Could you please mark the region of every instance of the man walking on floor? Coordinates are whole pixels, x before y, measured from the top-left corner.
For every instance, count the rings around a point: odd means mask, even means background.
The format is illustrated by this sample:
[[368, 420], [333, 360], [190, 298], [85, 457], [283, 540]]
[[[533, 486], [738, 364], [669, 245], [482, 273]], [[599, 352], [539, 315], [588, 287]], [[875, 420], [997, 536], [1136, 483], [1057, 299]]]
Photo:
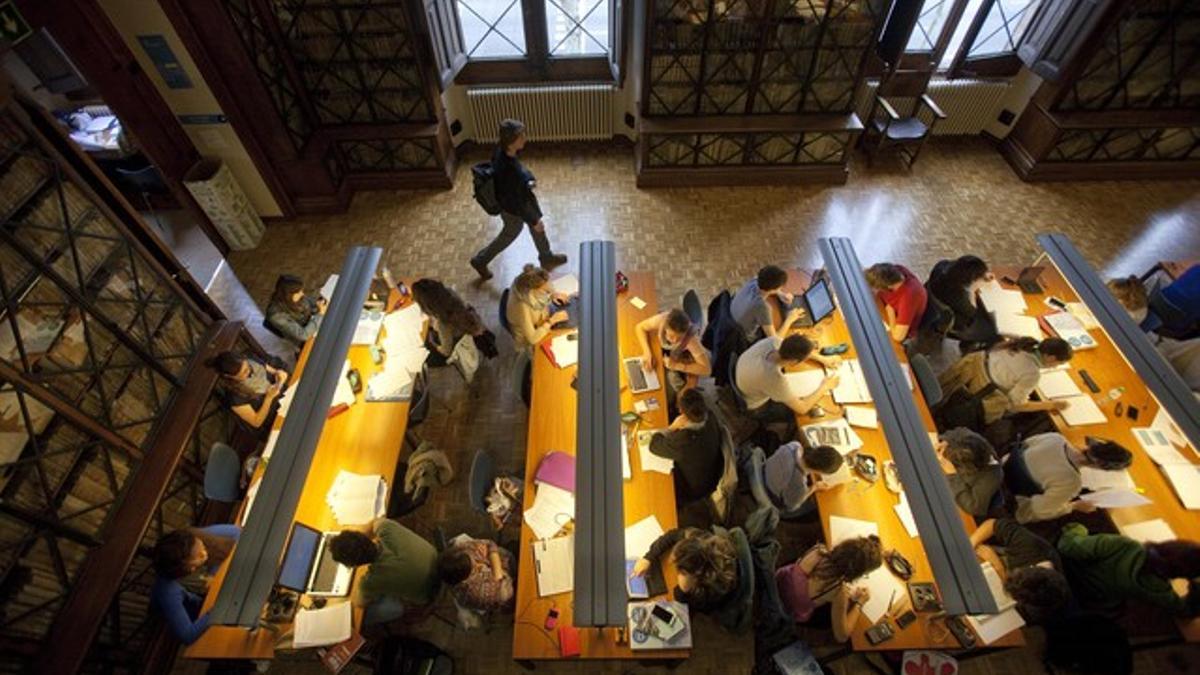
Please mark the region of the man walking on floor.
[[523, 224], [527, 224], [537, 249], [541, 266], [547, 270], [563, 264], [568, 260], [565, 255], [552, 253], [546, 234], [540, 207], [533, 189], [536, 185], [535, 177], [523, 165], [516, 156], [526, 145], [525, 125], [516, 119], [504, 119], [499, 125], [499, 143], [491, 161], [496, 198], [502, 208], [501, 217], [504, 226], [496, 238], [472, 257], [470, 263], [484, 281], [493, 278], [487, 264], [512, 243], [519, 234]]

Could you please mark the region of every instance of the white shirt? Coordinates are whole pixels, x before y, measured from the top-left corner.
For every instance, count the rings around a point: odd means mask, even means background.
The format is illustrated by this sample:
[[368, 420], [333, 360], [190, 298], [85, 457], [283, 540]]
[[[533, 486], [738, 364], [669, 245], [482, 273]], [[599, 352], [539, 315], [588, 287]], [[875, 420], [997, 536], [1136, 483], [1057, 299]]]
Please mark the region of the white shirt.
[[1028, 401], [1040, 379], [1040, 363], [1036, 356], [1028, 352], [1014, 352], [1001, 348], [988, 353], [987, 362], [988, 372], [993, 383], [1006, 393], [1012, 405], [1019, 405]]
[[738, 358], [735, 375], [736, 383], [744, 398], [748, 409], [753, 410], [761, 407], [771, 400], [785, 403], [793, 398], [790, 386], [778, 361], [773, 355], [782, 343], [782, 337], [765, 337], [754, 344]]
[[1081, 474], [1069, 456], [1074, 452], [1065, 437], [1057, 433], [1046, 433], [1029, 437], [1025, 442], [1024, 463], [1032, 479], [1043, 488], [1042, 494], [1029, 497], [1017, 496], [1017, 522], [1025, 523], [1052, 519], [1066, 515], [1072, 511], [1071, 503], [1079, 494], [1082, 488]]

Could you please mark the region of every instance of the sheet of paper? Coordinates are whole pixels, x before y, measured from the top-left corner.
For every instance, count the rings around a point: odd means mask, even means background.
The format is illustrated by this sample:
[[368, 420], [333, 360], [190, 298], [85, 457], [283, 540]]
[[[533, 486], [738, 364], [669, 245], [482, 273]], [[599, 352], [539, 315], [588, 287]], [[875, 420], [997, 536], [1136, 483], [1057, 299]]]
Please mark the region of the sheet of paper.
[[574, 543], [573, 534], [561, 537], [533, 542], [535, 571], [539, 596], [544, 597], [572, 591], [574, 578]]
[[864, 444], [860, 437], [853, 430], [846, 419], [838, 418], [829, 421], [802, 426], [802, 430], [809, 442], [815, 445], [828, 445], [838, 450], [841, 454], [845, 455], [862, 448]]
[[850, 482], [854, 479], [854, 475], [850, 467], [850, 462], [843, 462], [838, 471], [832, 474], [826, 474], [821, 480], [828, 486], [833, 487]]
[[872, 535], [878, 536], [879, 532], [878, 523], [835, 515], [830, 515], [830, 540], [829, 544], [831, 548], [848, 539]]
[[825, 378], [825, 370], [818, 368], [797, 371], [785, 372], [784, 376], [792, 395], [797, 398], [806, 398], [816, 392]]
[[919, 537], [919, 532], [913, 515], [905, 493], [902, 492], [900, 496], [900, 502], [893, 508], [910, 537], [915, 538]]
[[1167, 465], [1160, 468], [1171, 483], [1176, 493], [1184, 507], [1190, 510], [1200, 509], [1200, 466], [1191, 464], [1185, 465]]
[[654, 515], [650, 515], [625, 529], [625, 544], [626, 558], [641, 557], [649, 550], [654, 541], [664, 533], [661, 525]]
[[286, 418], [290, 409], [291, 404], [294, 399], [294, 392], [299, 384], [295, 382], [291, 382], [287, 390], [283, 391], [277, 398], [277, 416], [282, 419]]
[[1092, 330], [1102, 328], [1093, 313], [1089, 310], [1085, 304], [1081, 302], [1066, 302], [1068, 312], [1077, 319], [1078, 319], [1086, 330]]
[[1151, 424], [1151, 428], [1157, 429], [1163, 433], [1171, 443], [1181, 447], [1188, 445], [1187, 439], [1183, 435], [1166, 410], [1160, 407]]
[[646, 302], [639, 297], [633, 295], [629, 300], [630, 304], [633, 305], [636, 309], [640, 310], [646, 308]]
[[409, 347], [397, 353], [393, 351], [387, 351], [386, 361], [387, 367], [396, 367], [401, 368], [414, 376], [421, 372], [429, 355], [429, 350], [421, 346], [419, 347]]
[[906, 598], [907, 594], [906, 588], [891, 572], [885, 564], [851, 584], [855, 588], [866, 588], [869, 592], [869, 599], [861, 608], [863, 613], [871, 623], [878, 622], [887, 612], [889, 604], [894, 608]]
[[352, 366], [351, 362], [347, 359], [344, 364], [343, 372], [337, 383], [334, 394], [330, 404], [331, 408], [341, 404], [352, 406], [356, 401], [356, 396], [351, 387], [347, 376]]
[[279, 437], [281, 429], [272, 429], [270, 432], [263, 451], [262, 456], [265, 459], [269, 459], [272, 455]]
[[905, 377], [910, 391], [915, 391], [915, 382], [912, 373], [911, 366], [907, 363], [901, 363], [900, 366]]
[[1084, 393], [1070, 376], [1069, 371], [1040, 372], [1037, 387], [1038, 393], [1045, 399], [1054, 399], [1080, 395]]
[[1124, 470], [1112, 471], [1098, 469], [1094, 467], [1087, 466], [1079, 468], [1083, 487], [1093, 491], [1097, 491], [1109, 489], [1119, 489], [1131, 491], [1136, 491], [1136, 486], [1128, 471]]
[[375, 402], [388, 402], [408, 400], [412, 392], [413, 378], [409, 371], [402, 365], [393, 365], [390, 355], [384, 369], [376, 373], [368, 380], [365, 400]]
[[320, 290], [319, 295], [327, 300], [331, 300], [332, 298], [338, 282], [339, 276], [338, 274], [331, 274], [323, 285]]
[[384, 514], [386, 507], [387, 484], [380, 475], [359, 474], [343, 470], [335, 478], [334, 482], [326, 496], [326, 501], [340, 525], [359, 525], [368, 523]]
[[674, 464], [673, 460], [660, 457], [650, 452], [650, 443], [654, 433], [664, 431], [660, 429], [653, 429], [649, 430], [639, 430], [637, 436], [641, 471], [654, 471], [666, 474], [671, 474]]
[[250, 515], [262, 481], [261, 479], [253, 482], [247, 490], [244, 502], [244, 506], [239, 524], [244, 526]]
[[330, 604], [320, 609], [300, 609], [296, 612], [294, 624], [293, 646], [298, 649], [336, 644], [349, 639], [352, 633], [352, 605], [348, 600], [334, 604]]
[[1178, 538], [1167, 522], [1161, 519], [1150, 520], [1122, 526], [1118, 525], [1120, 532], [1125, 536], [1143, 543], [1150, 543], [1174, 540]]
[[1081, 495], [1080, 499], [1090, 502], [1098, 507], [1107, 509], [1132, 507], [1150, 504], [1150, 500], [1135, 492], [1122, 489], [1110, 489]]
[[1076, 350], [1084, 350], [1096, 347], [1098, 343], [1088, 332], [1081, 321], [1067, 312], [1056, 312], [1043, 316], [1044, 320], [1056, 335], [1070, 343]]
[[847, 406], [845, 409], [845, 418], [850, 425], [862, 428], [878, 429], [878, 424], [877, 414], [874, 408], [870, 407], [854, 406]]
[[363, 311], [360, 316], [351, 343], [355, 345], [374, 345], [378, 339], [380, 331], [383, 326], [384, 315], [382, 312], [370, 311]]
[[387, 333], [386, 339], [390, 341], [397, 341], [404, 337], [406, 342], [414, 342], [418, 345], [422, 344], [420, 336], [425, 324], [426, 318], [419, 306], [414, 303], [383, 316], [383, 326]]
[[1080, 426], [1107, 423], [1107, 418], [1090, 396], [1081, 395], [1059, 399], [1067, 402], [1069, 407], [1059, 412], [1068, 426]]
[[847, 359], [840, 363], [837, 372], [839, 381], [832, 393], [835, 401], [840, 404], [855, 403], [867, 403], [872, 401], [861, 367], [857, 359]]
[[537, 482], [534, 504], [524, 511], [523, 517], [538, 539], [546, 539], [552, 537], [567, 524], [573, 520], [575, 511], [575, 498], [572, 493], [550, 484]]
[[630, 480], [632, 477], [632, 473], [628, 447], [628, 433], [621, 433], [622, 470], [623, 480]]
[[1034, 338], [1039, 340], [1043, 338], [1042, 330], [1036, 318], [1023, 315], [997, 312], [994, 316], [997, 331], [1003, 335]]
[[579, 337], [577, 332], [554, 336], [551, 341], [550, 348], [553, 354], [555, 364], [561, 368], [565, 368], [575, 365], [578, 361]]
[[1025, 300], [1020, 290], [1004, 289], [996, 279], [982, 285], [979, 289], [979, 294], [988, 310], [998, 314], [1014, 314], [1018, 315], [1025, 314], [1027, 307]]
[[578, 294], [580, 287], [579, 279], [573, 274], [568, 274], [551, 280], [550, 284], [553, 291], [561, 294], [570, 295]]
[[967, 620], [983, 644], [990, 644], [1023, 626], [1025, 622], [1015, 607], [1015, 603], [1012, 599], [1004, 590], [998, 575], [989, 563], [983, 563], [982, 567], [990, 589], [1001, 612], [997, 614], [990, 614], [968, 615]]
[[1180, 452], [1175, 449], [1165, 432], [1151, 427], [1138, 427], [1131, 430], [1140, 445], [1155, 463], [1161, 466], [1176, 464], [1191, 464]]

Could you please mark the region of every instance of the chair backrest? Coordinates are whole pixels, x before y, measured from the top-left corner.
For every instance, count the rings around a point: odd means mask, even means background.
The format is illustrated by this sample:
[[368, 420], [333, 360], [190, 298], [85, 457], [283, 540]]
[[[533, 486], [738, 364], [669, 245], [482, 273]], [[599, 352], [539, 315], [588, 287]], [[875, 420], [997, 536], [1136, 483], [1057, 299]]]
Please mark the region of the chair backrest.
[[510, 289], [505, 288], [500, 295], [499, 304], [499, 320], [500, 324], [509, 335], [512, 335], [511, 327], [508, 319], [506, 310], [510, 292]]
[[698, 295], [694, 289], [689, 289], [683, 297], [682, 304], [683, 311], [687, 314], [692, 323], [698, 330], [702, 330], [704, 325], [704, 319], [703, 310]]
[[205, 469], [204, 486], [204, 491], [206, 498], [215, 501], [230, 503], [235, 502], [238, 498], [241, 461], [235, 450], [226, 444], [218, 442], [213, 444], [210, 450]]
[[429, 411], [431, 398], [428, 383], [428, 365], [423, 365], [421, 371], [413, 382], [411, 399], [407, 424], [410, 428], [423, 422], [426, 418]]
[[485, 498], [490, 490], [495, 478], [495, 469], [494, 460], [486, 450], [480, 450], [475, 453], [472, 464], [469, 482], [469, 498], [471, 506], [479, 513], [486, 514], [487, 510]]
[[1188, 313], [1174, 303], [1163, 294], [1161, 288], [1156, 285], [1148, 295], [1148, 304], [1150, 312], [1158, 319], [1162, 327], [1185, 330], [1189, 328], [1191, 320]]
[[728, 374], [728, 383], [738, 407], [740, 411], [746, 411], [746, 402], [743, 394], [740, 390], [736, 382], [736, 371], [739, 355], [731, 355], [729, 359]]
[[912, 354], [909, 359], [914, 378], [926, 401], [927, 406], [933, 407], [941, 403], [943, 392], [937, 377], [927, 358], [921, 354]]
[[263, 327], [269, 332], [274, 335], [280, 338], [284, 339], [288, 339], [287, 337], [265, 318], [264, 318], [262, 322]]
[[877, 90], [878, 96], [902, 98], [917, 98], [927, 91], [929, 82], [933, 73], [932, 69], [926, 70], [896, 70], [886, 75], [881, 81]]

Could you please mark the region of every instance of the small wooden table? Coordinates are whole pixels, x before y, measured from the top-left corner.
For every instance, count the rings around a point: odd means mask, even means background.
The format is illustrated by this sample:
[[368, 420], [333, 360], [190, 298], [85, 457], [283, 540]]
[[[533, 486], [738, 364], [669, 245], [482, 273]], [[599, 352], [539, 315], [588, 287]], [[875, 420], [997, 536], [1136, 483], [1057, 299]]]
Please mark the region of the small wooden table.
[[[572, 384], [578, 367], [557, 368], [540, 347], [534, 348], [532, 372], [532, 398], [530, 406], [524, 491], [524, 509], [530, 508], [536, 496], [534, 477], [542, 457], [553, 450], [575, 455], [577, 410], [577, 396]], [[532, 547], [535, 537], [530, 527], [522, 522], [520, 540], [520, 561], [517, 581], [513, 644], [513, 659], [523, 662], [561, 658], [557, 630], [549, 631], [543, 627], [549, 608], [559, 611], [558, 626], [571, 625], [573, 617], [573, 592], [539, 598]], [[665, 532], [677, 526], [676, 506], [671, 475], [642, 471], [635, 437], [628, 439], [632, 479], [624, 481], [624, 522], [627, 527], [651, 515], [655, 515]], [[619, 349], [622, 359], [640, 355], [635, 328], [638, 322], [656, 313], [657, 301], [652, 274], [629, 272], [629, 290], [617, 296]], [[580, 659], [683, 659], [689, 656], [689, 650], [653, 650], [633, 652], [627, 643], [617, 643], [617, 629], [580, 628]], [[631, 411], [635, 400], [658, 398], [659, 410], [646, 412], [640, 428], [665, 428], [667, 424], [665, 381], [661, 358], [656, 358], [660, 389], [635, 396], [629, 390], [625, 374], [621, 372], [621, 411]], [[671, 593], [675, 586], [675, 570], [669, 560], [663, 560], [663, 573]], [[629, 302], [632, 297], [640, 297], [647, 304], [640, 311]], [[643, 552], [626, 551], [626, 557], [639, 557]]]
[[[352, 344], [348, 353], [349, 360], [362, 376], [363, 388], [356, 396], [356, 403], [344, 412], [326, 421], [311, 463], [303, 491], [292, 520], [322, 531], [336, 530], [339, 526], [325, 498], [339, 472], [344, 470], [367, 475], [378, 474], [388, 481], [389, 494], [395, 487], [395, 470], [402, 450], [410, 401], [390, 402], [366, 402], [364, 398], [370, 377], [383, 367], [372, 362], [369, 346]], [[237, 626], [210, 625], [197, 641], [184, 650], [184, 658], [207, 659], [273, 659], [279, 637], [290, 632], [291, 624], [278, 625], [278, 634], [265, 626], [253, 631]], [[208, 612], [215, 602], [231, 559], [232, 553], [213, 578], [201, 611]], [[288, 388], [293, 396], [314, 342], [311, 338], [304, 346]], [[388, 305], [394, 310], [412, 303], [411, 298], [401, 298], [394, 289]], [[356, 633], [361, 624], [363, 609], [356, 607], [353, 613]], [[252, 480], [259, 481], [265, 469], [261, 461]], [[276, 418], [274, 429], [281, 428], [285, 420]], [[355, 588], [362, 574], [356, 574], [353, 584]], [[289, 642], [279, 647], [291, 648]]]
[[[880, 478], [872, 484], [856, 476], [848, 483], [816, 494], [823, 531], [827, 542], [831, 540], [830, 516], [837, 515], [877, 523], [880, 539], [885, 549], [896, 549], [913, 564], [914, 574], [910, 581], [936, 583], [920, 539], [910, 537], [895, 511], [900, 497], [886, 489], [882, 475], [884, 463], [891, 460], [892, 456], [882, 429], [856, 428], [855, 432], [864, 442], [863, 452], [873, 455], [879, 464]], [[885, 642], [873, 646], [864, 635], [873, 624], [863, 614], [850, 632], [852, 648], [857, 651], [875, 651], [917, 649], [955, 650], [961, 648], [956, 639], [944, 628], [934, 626], [923, 612], [917, 620]], [[840, 307], [834, 314], [811, 329], [800, 329], [820, 347], [846, 342], [849, 348], [842, 359], [858, 358]], [[828, 395], [820, 403], [827, 415], [816, 419], [797, 415], [797, 421], [801, 426], [839, 418], [843, 409]], [[787, 291], [800, 294], [809, 284], [813, 274], [803, 270], [790, 270]], [[914, 379], [913, 394], [925, 427], [931, 433], [937, 432], [922, 394]], [[1016, 630], [985, 647], [990, 648], [1022, 646], [1025, 642], [1022, 630]], [[974, 532], [975, 524], [972, 518], [959, 510], [967, 534]], [[901, 345], [892, 341], [898, 361], [906, 366], [908, 361]], [[900, 607], [912, 607], [906, 596], [897, 597], [895, 615], [903, 613]], [[892, 619], [892, 628], [898, 628]], [[874, 404], [853, 404], [867, 406]]]
[[[1056, 413], [1050, 414], [1060, 433], [1077, 447], [1084, 448], [1086, 436], [1100, 436], [1119, 443], [1133, 453], [1133, 462], [1128, 471], [1139, 491], [1153, 503], [1137, 507], [1105, 510], [1106, 515], [1116, 526], [1132, 524], [1158, 518], [1165, 520], [1179, 538], [1195, 541], [1200, 540], [1200, 514], [1185, 509], [1165, 476], [1137, 442], [1132, 428], [1150, 426], [1160, 407], [1157, 401], [1103, 330], [1091, 330], [1099, 346], [1092, 349], [1076, 350], [1069, 364], [1072, 378], [1084, 393], [1091, 396], [1109, 420], [1106, 424], [1071, 427]], [[1079, 297], [1054, 265], [1046, 265], [1039, 280], [1046, 293], [1042, 295], [1025, 294], [1028, 315], [1038, 316], [1056, 311], [1045, 304], [1044, 299], [1051, 295], [1068, 302], [1080, 302]], [[1185, 640], [1200, 643], [1200, 619], [1177, 622]], [[1126, 415], [1117, 416], [1114, 409], [1119, 401], [1127, 411], [1130, 406], [1138, 408], [1138, 418], [1135, 422]], [[1100, 389], [1100, 393], [1092, 393], [1078, 375], [1078, 370], [1086, 370]], [[1005, 275], [1015, 279], [1021, 267], [992, 267], [998, 278]], [[1109, 392], [1119, 387], [1125, 388], [1118, 399], [1111, 399]], [[1195, 452], [1186, 449], [1181, 454], [1195, 462]]]

